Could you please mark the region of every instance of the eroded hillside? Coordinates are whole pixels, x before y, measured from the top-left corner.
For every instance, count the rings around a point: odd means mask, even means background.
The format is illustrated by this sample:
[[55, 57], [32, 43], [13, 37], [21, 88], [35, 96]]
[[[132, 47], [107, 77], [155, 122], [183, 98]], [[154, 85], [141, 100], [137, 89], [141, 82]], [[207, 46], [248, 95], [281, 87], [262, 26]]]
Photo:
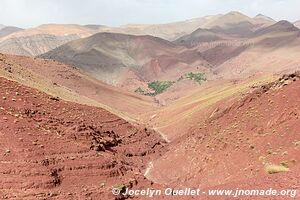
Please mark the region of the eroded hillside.
[[151, 182], [145, 179], [142, 175], [149, 159], [153, 159], [163, 152], [165, 143], [158, 134], [144, 127], [136, 127], [122, 119], [100, 108], [87, 106], [65, 101], [0, 77], [0, 140], [1, 162], [0, 171], [1, 177], [0, 198], [5, 199], [21, 199], [44, 198], [67, 199], [80, 199], [87, 198], [114, 199], [110, 189], [122, 185], [129, 187], [141, 187], [150, 186]]
[[59, 97], [63, 99], [83, 104], [98, 106], [110, 111], [124, 118], [134, 121], [134, 120], [138, 114], [152, 110], [156, 107], [156, 103], [150, 97], [140, 96], [136, 94], [127, 92], [105, 84], [85, 74], [82, 71], [74, 69], [74, 67], [57, 62], [40, 59], [35, 59], [28, 57], [4, 55], [0, 55], [0, 75], [10, 79], [15, 80], [30, 87], [32, 87], [45, 92], [51, 95]]
[[167, 153], [157, 160], [153, 161], [151, 169], [147, 176], [149, 179], [159, 183], [167, 183], [176, 186], [191, 186], [208, 187], [213, 186], [225, 188], [249, 188], [253, 187], [266, 188], [276, 181], [276, 187], [283, 189], [299, 187], [296, 180], [299, 174], [299, 142], [300, 138], [299, 115], [300, 95], [299, 97], [300, 81], [299, 73], [289, 75], [286, 75], [277, 81], [259, 87], [253, 91], [225, 104], [220, 103], [216, 104], [215, 108], [208, 116], [204, 122], [201, 122], [193, 127], [188, 134], [180, 138], [175, 141], [174, 152]]

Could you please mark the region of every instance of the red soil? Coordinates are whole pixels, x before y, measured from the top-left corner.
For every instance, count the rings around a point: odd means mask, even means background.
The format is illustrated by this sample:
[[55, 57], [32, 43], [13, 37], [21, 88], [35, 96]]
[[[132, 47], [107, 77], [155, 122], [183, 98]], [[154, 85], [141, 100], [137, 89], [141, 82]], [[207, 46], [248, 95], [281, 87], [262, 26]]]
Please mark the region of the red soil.
[[112, 185], [121, 184], [136, 188], [151, 186], [151, 182], [145, 179], [142, 175], [148, 161], [154, 159], [163, 152], [164, 142], [156, 133], [143, 127], [136, 127], [122, 119], [100, 108], [92, 107], [64, 101], [0, 77], [0, 163], [0, 198], [5, 199], [99, 199], [115, 199], [111, 192]]
[[[298, 91], [300, 87], [299, 73], [295, 75], [286, 76], [279, 81], [255, 90], [239, 99], [238, 95], [210, 106], [203, 112], [199, 110], [192, 124], [181, 124], [187, 131], [187, 125], [192, 132], [176, 137], [169, 145], [173, 150], [166, 152], [165, 143], [156, 133], [141, 126], [137, 127], [103, 109], [69, 102], [49, 96], [41, 92], [21, 85], [0, 77], [0, 155], [2, 153], [0, 169], [0, 197], [15, 199], [51, 198], [58, 199], [124, 199], [112, 195], [111, 190], [113, 185], [125, 185], [136, 189], [163, 188], [160, 184], [173, 187], [180, 187], [229, 189], [242, 188], [248, 189], [259, 188], [299, 189], [299, 145], [300, 137], [299, 114], [300, 96]], [[95, 80], [67, 65], [40, 59], [1, 55], [0, 72], [10, 78], [29, 85], [43, 91], [65, 89], [76, 92], [81, 98], [88, 97], [115, 109], [136, 116], [155, 108], [151, 99], [124, 92]], [[265, 165], [270, 164], [278, 165], [283, 162], [289, 165], [289, 172], [268, 175], [264, 169]], [[147, 180], [143, 175], [151, 160], [154, 166], [146, 174]], [[172, 116], [167, 108], [164, 116]], [[155, 199], [175, 199], [162, 196]], [[186, 107], [181, 106], [179, 111], [183, 113]], [[218, 199], [227, 199], [223, 196]], [[45, 81], [50, 81], [50, 85]]]
[[[299, 73], [288, 76], [285, 76], [278, 81], [262, 87], [236, 101], [230, 106], [224, 106], [220, 105], [203, 124], [199, 124], [191, 133], [177, 140], [177, 144], [172, 146], [173, 151], [167, 153], [154, 162], [152, 170], [149, 172], [147, 177], [156, 182], [163, 183], [174, 186], [184, 186], [204, 188], [214, 187], [217, 188], [246, 188], [253, 189], [258, 188], [269, 189], [270, 187], [284, 189], [300, 189], [299, 177], [300, 171], [299, 161], [300, 159], [299, 149], [300, 133], [300, 106], [300, 76]], [[268, 174], [265, 170], [265, 166], [272, 164], [279, 165], [282, 163], [288, 165], [290, 171], [277, 174]], [[263, 197], [254, 199], [276, 199], [274, 197], [264, 198]], [[224, 196], [218, 199], [226, 199]], [[277, 199], [285, 199], [279, 197]]]
[[86, 75], [82, 71], [78, 70], [71, 66], [60, 63], [55, 61], [39, 59], [21, 56], [6, 55], [0, 54], [0, 76], [2, 67], [5, 72], [9, 71], [9, 73], [4, 74], [4, 76], [30, 86], [36, 88], [52, 95], [55, 95], [50, 91], [54, 91], [56, 96], [59, 96], [65, 99], [85, 104], [89, 104], [82, 98], [77, 99], [70, 97], [64, 91], [63, 96], [57, 93], [58, 90], [63, 89], [77, 94], [82, 97], [86, 97], [103, 105], [104, 105], [105, 109], [110, 108], [115, 111], [114, 113], [121, 114], [122, 116], [135, 116], [141, 113], [153, 110], [155, 106], [154, 100], [152, 98], [125, 91], [119, 88], [113, 87]]

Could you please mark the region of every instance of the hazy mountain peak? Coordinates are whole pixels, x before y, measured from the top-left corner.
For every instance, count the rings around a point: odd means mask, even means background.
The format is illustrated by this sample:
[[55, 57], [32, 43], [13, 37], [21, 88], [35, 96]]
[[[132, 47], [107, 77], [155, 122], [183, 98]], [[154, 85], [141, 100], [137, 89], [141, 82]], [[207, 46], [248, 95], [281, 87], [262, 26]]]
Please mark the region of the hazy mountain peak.
[[282, 20], [280, 21], [275, 24], [276, 26], [287, 27], [294, 27], [294, 25], [290, 22], [286, 20]]
[[249, 21], [251, 18], [244, 14], [237, 11], [232, 11], [228, 13], [223, 15], [224, 16], [219, 17], [222, 19], [231, 20], [228, 22], [232, 21], [234, 22], [235, 21]]
[[230, 15], [243, 16], [247, 16], [241, 13], [242, 12], [235, 11], [231, 11], [228, 13], [224, 15]]
[[237, 19], [249, 19], [251, 18], [246, 15], [240, 12], [236, 11], [232, 11], [228, 13], [223, 15], [222, 18], [226, 18]]
[[258, 14], [254, 17], [264, 17], [266, 16], [262, 14]]
[[300, 19], [299, 21], [297, 21], [293, 24], [297, 27], [300, 28]]
[[255, 16], [254, 19], [261, 19], [270, 21], [275, 22], [275, 20], [270, 17], [267, 16], [262, 14], [259, 14]]
[[273, 33], [278, 32], [296, 32], [300, 30], [292, 24], [292, 23], [288, 22], [290, 21], [283, 20], [280, 21], [272, 25], [259, 30], [256, 33], [260, 35], [265, 34]]
[[250, 22], [251, 24], [251, 18], [239, 12], [235, 11], [232, 11], [228, 13], [223, 15], [218, 16], [218, 17], [211, 20], [207, 24], [204, 28], [208, 28], [217, 27], [224, 28], [228, 26], [228, 24], [238, 24], [244, 22]]

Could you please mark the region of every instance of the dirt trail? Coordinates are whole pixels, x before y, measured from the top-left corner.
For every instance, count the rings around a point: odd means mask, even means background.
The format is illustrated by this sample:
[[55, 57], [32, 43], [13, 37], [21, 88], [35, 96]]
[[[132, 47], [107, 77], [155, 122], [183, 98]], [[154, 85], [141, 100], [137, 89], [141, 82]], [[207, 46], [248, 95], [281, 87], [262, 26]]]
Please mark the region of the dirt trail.
[[[229, 105], [219, 103], [217, 109], [212, 111], [207, 119], [193, 128], [190, 133], [172, 143], [172, 147], [173, 151], [168, 152], [152, 163], [151, 170], [148, 170], [147, 178], [156, 182], [170, 185], [175, 187], [224, 188], [243, 188], [250, 189], [255, 187], [267, 189], [271, 187], [281, 189], [300, 189], [299, 178], [300, 171], [299, 162], [299, 144], [300, 138], [299, 113], [300, 98], [299, 94], [300, 84], [300, 73], [286, 75], [274, 82], [257, 88], [251, 92], [236, 100]], [[289, 172], [284, 172], [272, 174], [274, 165], [277, 173], [278, 168]], [[256, 198], [254, 199], [284, 199], [284, 197]]]
[[137, 188], [151, 186], [151, 182], [143, 177], [144, 170], [147, 166], [148, 160], [155, 159], [164, 152], [166, 143], [158, 134], [142, 126], [136, 127], [122, 119], [100, 108], [92, 107], [65, 101], [0, 77], [0, 166], [0, 198], [5, 199], [25, 199], [42, 198], [65, 199], [113, 199], [111, 188], [115, 185], [124, 185]]

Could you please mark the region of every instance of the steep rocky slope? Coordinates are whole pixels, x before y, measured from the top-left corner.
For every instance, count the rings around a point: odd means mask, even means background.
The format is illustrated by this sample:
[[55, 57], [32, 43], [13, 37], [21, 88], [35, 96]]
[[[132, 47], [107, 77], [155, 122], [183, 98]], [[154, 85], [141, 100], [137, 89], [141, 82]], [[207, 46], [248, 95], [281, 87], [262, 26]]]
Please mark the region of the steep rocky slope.
[[[271, 187], [282, 189], [297, 188], [296, 180], [299, 171], [298, 162], [299, 158], [298, 145], [300, 139], [297, 134], [299, 130], [298, 107], [300, 97], [296, 91], [300, 88], [299, 81], [299, 74], [293, 74], [283, 77], [278, 81], [253, 90], [253, 92], [240, 97], [244, 83], [239, 83], [236, 87], [219, 82], [220, 87], [217, 94], [208, 90], [206, 94], [202, 93], [195, 97], [183, 99], [184, 104], [177, 111], [187, 116], [193, 116], [194, 124], [188, 123], [183, 119], [175, 119], [179, 114], [167, 108], [162, 110], [163, 120], [170, 120], [181, 126], [190, 126], [189, 131], [185, 130], [183, 137], [173, 137], [170, 146], [174, 151], [166, 152], [165, 142], [154, 132], [142, 126], [138, 128], [103, 109], [67, 102], [55, 96], [53, 97], [1, 77], [0, 98], [1, 103], [0, 116], [0, 133], [4, 135], [0, 140], [3, 153], [3, 164], [0, 168], [3, 177], [2, 181], [1, 194], [3, 198], [29, 198], [33, 197], [50, 198], [89, 198], [114, 199], [110, 191], [112, 187], [132, 187], [142, 189], [149, 187], [160, 188], [170, 187], [179, 188], [187, 186], [207, 189], [216, 188], [250, 188], [254, 186], [264, 189]], [[27, 84], [41, 84], [32, 80], [38, 78], [42, 80], [49, 93], [55, 89], [47, 85], [47, 81], [52, 80], [57, 92], [72, 83], [74, 84], [84, 78], [67, 66], [54, 62], [28, 58], [2, 55], [1, 74]], [[289, 172], [269, 175], [265, 172], [271, 164], [289, 168]], [[47, 69], [48, 78], [38, 77], [36, 73]], [[158, 117], [151, 115], [149, 122]], [[149, 180], [142, 178], [143, 172]], [[58, 74], [56, 66], [61, 69]], [[159, 133], [166, 139], [164, 133]], [[26, 177], [26, 182], [20, 180]], [[247, 83], [250, 87], [254, 83]], [[152, 181], [159, 183], [153, 185]], [[232, 100], [227, 100], [226, 95]], [[273, 185], [273, 180], [278, 185]], [[208, 109], [200, 109], [204, 106]]]
[[[174, 151], [167, 153], [157, 160], [153, 161], [147, 177], [152, 180], [158, 183], [165, 183], [178, 187], [221, 188], [232, 189], [241, 188], [254, 189], [258, 188], [299, 189], [299, 173], [300, 169], [299, 164], [299, 143], [300, 137], [299, 133], [300, 129], [299, 122], [299, 106], [300, 98], [299, 94], [300, 84], [300, 77], [299, 73], [282, 76], [279, 80], [255, 89], [251, 92], [230, 100], [224, 101], [213, 106], [209, 114], [200, 110], [199, 111], [206, 120], [201, 122], [201, 118], [194, 118], [198, 123], [184, 136], [173, 142], [178, 144], [173, 146]], [[254, 199], [284, 199], [287, 197], [258, 197]], [[218, 199], [231, 199], [223, 196]]]
[[158, 134], [143, 127], [136, 127], [103, 109], [68, 102], [0, 77], [0, 149], [1, 153], [0, 180], [0, 198], [5, 199], [31, 199], [35, 198], [74, 199], [115, 199], [111, 192], [112, 187], [119, 187], [123, 185], [136, 188], [151, 186], [151, 182], [146, 180], [142, 175], [149, 159], [153, 159], [163, 152], [165, 143]]

